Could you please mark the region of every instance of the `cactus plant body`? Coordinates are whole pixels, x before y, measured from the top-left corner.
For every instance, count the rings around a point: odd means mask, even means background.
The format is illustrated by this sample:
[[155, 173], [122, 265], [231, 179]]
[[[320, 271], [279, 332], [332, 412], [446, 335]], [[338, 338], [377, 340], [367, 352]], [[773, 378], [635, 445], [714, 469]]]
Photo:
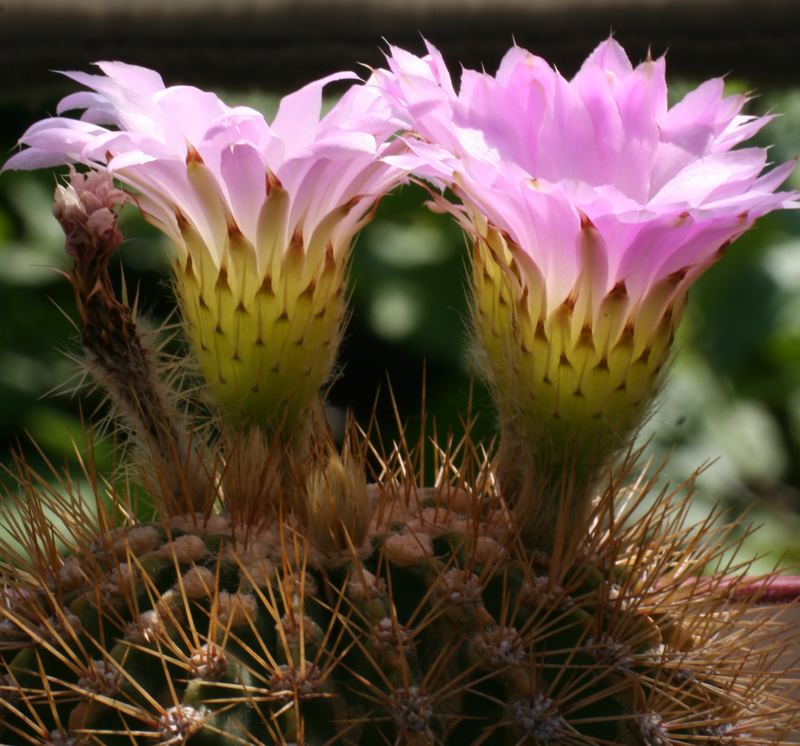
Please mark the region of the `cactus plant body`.
[[[391, 132], [410, 127], [387, 70], [351, 90], [320, 125], [319, 82], [285, 100], [272, 128], [249, 110], [229, 109], [208, 93], [164, 86], [152, 71], [104, 62], [105, 77], [73, 76], [95, 92], [70, 97], [61, 108], [90, 108], [88, 120], [53, 119], [32, 127], [11, 167], [80, 161], [92, 169], [57, 189], [55, 214], [64, 229], [88, 370], [108, 396], [134, 447], [125, 448], [126, 471], [104, 476], [93, 468], [91, 443], [79, 450], [82, 478], [65, 475], [56, 486], [17, 460], [17, 490], [0, 510], [9, 541], [0, 551], [0, 743], [12, 746], [296, 744], [667, 746], [781, 744], [796, 724], [789, 669], [781, 661], [795, 642], [767, 600], [776, 580], [748, 576], [749, 563], [736, 557], [742, 534], [713, 515], [698, 525], [688, 524], [691, 482], [672, 491], [660, 486], [658, 469], [640, 471], [629, 443], [666, 357], [685, 288], [660, 293], [659, 277], [640, 300], [627, 359], [618, 360], [626, 326], [611, 307], [623, 297], [614, 283], [598, 294], [591, 275], [595, 222], [566, 209], [576, 221], [585, 263], [560, 298], [520, 241], [469, 189], [450, 159], [468, 158], [432, 126], [392, 140]], [[412, 445], [403, 436], [385, 451], [353, 422], [337, 447], [321, 414], [319, 389], [329, 374], [341, 328], [347, 251], [353, 234], [378, 196], [400, 180], [412, 162], [420, 175], [461, 189], [466, 207], [451, 207], [474, 236], [475, 322], [501, 419], [500, 452], [469, 437]], [[175, 391], [152, 335], [139, 331], [135, 312], [114, 294], [107, 266], [121, 239], [115, 212], [126, 196], [113, 185], [112, 172], [178, 247], [177, 289], [211, 424]], [[763, 212], [793, 200], [748, 173], [736, 198]], [[174, 117], [183, 107], [206, 114], [175, 137]], [[433, 448], [434, 484], [421, 481], [427, 448]], [[396, 79], [430, 93], [431, 87], [408, 74]], [[744, 228], [741, 220], [722, 229], [725, 241]], [[574, 383], [567, 393], [568, 368], [587, 377]], [[608, 64], [623, 65], [612, 47]], [[346, 187], [333, 177], [344, 168]]]

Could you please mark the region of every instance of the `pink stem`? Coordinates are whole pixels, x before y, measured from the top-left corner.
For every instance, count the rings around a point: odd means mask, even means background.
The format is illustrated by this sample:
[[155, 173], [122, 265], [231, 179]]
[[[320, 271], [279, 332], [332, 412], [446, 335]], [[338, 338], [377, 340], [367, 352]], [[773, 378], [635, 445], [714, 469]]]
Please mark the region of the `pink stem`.
[[747, 601], [762, 605], [775, 605], [793, 602], [800, 599], [800, 575], [788, 575], [786, 576], [777, 576], [766, 578], [754, 578], [751, 582], [748, 578], [740, 579], [731, 579], [730, 583], [736, 583], [737, 587], [732, 590], [732, 598], [736, 601]]

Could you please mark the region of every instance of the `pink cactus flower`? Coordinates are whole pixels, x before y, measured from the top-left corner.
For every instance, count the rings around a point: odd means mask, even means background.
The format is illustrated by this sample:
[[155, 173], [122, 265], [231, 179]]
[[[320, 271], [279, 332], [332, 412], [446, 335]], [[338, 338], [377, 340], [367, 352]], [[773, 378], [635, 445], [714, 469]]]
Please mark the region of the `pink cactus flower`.
[[[797, 194], [777, 191], [795, 165], [791, 161], [766, 172], [767, 151], [756, 147], [732, 149], [762, 128], [771, 118], [743, 115], [746, 95], [726, 96], [721, 78], [705, 82], [672, 107], [668, 106], [664, 57], [633, 66], [621, 46], [611, 38], [598, 46], [570, 81], [542, 59], [516, 46], [508, 51], [495, 76], [465, 69], [457, 92], [439, 52], [430, 45], [424, 58], [391, 47], [386, 70], [377, 71], [374, 79], [397, 117], [404, 121], [406, 154], [395, 161], [458, 196], [459, 205], [437, 197], [436, 204], [455, 214], [473, 238], [474, 320], [485, 371], [500, 411], [503, 434], [498, 469], [505, 492], [522, 505], [552, 500], [551, 510], [541, 505], [530, 511], [539, 521], [529, 529], [545, 544], [552, 543], [558, 517], [569, 517], [579, 535], [588, 504], [587, 487], [640, 424], [658, 384], [689, 287], [759, 217], [777, 208], [798, 207]], [[529, 492], [547, 476], [551, 478], [550, 496]]]
[[[165, 86], [158, 72], [118, 62], [100, 62], [101, 76], [71, 71], [65, 74], [88, 89], [65, 97], [58, 106], [58, 116], [35, 123], [20, 139], [25, 148], [8, 159], [4, 169], [30, 169], [73, 163], [106, 170], [130, 190], [145, 217], [169, 236], [177, 251], [176, 273], [183, 311], [204, 375], [223, 412], [262, 423], [304, 411], [330, 372], [341, 330], [343, 315], [342, 291], [351, 241], [357, 230], [366, 222], [377, 199], [401, 180], [404, 172], [381, 159], [394, 146], [386, 140], [396, 127], [375, 88], [354, 84], [326, 116], [320, 117], [322, 90], [329, 82], [356, 79], [353, 73], [338, 73], [314, 82], [283, 98], [271, 124], [253, 108], [228, 106], [214, 94], [187, 86]], [[63, 113], [83, 109], [80, 119], [64, 117]]]

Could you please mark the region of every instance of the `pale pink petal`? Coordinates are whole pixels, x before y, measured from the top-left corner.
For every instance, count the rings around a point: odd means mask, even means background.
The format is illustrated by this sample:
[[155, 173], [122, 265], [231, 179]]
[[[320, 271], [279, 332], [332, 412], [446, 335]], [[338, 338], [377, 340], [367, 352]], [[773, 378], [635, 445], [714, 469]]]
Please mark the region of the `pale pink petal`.
[[[230, 107], [212, 93], [185, 85], [166, 87], [156, 72], [123, 63], [98, 63], [105, 76], [74, 72], [65, 74], [90, 90], [68, 95], [59, 106], [60, 112], [84, 109], [81, 119], [58, 117], [40, 121], [27, 130], [21, 141], [27, 148], [11, 157], [4, 168], [30, 168], [76, 162], [94, 168], [105, 168], [130, 189], [150, 221], [166, 232], [184, 253], [200, 240], [214, 261], [221, 261], [234, 223], [254, 244], [258, 242], [257, 228], [270, 181], [278, 178], [289, 197], [290, 211], [298, 222], [291, 228], [310, 233], [322, 215], [355, 201], [354, 216], [347, 215], [342, 231], [354, 230], [371, 203], [403, 179], [406, 172], [380, 157], [400, 121], [393, 122], [390, 109], [377, 89], [359, 85], [320, 121], [321, 97], [324, 86], [334, 81], [358, 79], [352, 72], [337, 73], [312, 83], [283, 99], [271, 127], [257, 111], [244, 106]], [[307, 215], [313, 224], [301, 225]]]
[[646, 201], [650, 190], [650, 175], [655, 159], [659, 138], [658, 118], [666, 109], [666, 87], [664, 58], [640, 64], [623, 82], [615, 94], [623, 126], [623, 143], [620, 155], [620, 166], [615, 183], [622, 191], [637, 199]]
[[282, 99], [276, 116], [271, 125], [274, 134], [283, 141], [288, 153], [295, 153], [308, 146], [313, 140], [318, 131], [323, 89], [327, 84], [336, 81], [357, 79], [356, 74], [344, 72], [330, 75], [307, 85]]
[[[776, 192], [795, 164], [785, 164], [765, 173], [766, 151], [757, 148], [730, 150], [762, 128], [770, 118], [741, 115], [747, 96], [724, 96], [724, 82], [718, 78], [703, 83], [670, 109], [668, 105], [664, 57], [633, 66], [621, 46], [611, 38], [596, 48], [569, 82], [543, 60], [514, 45], [505, 55], [495, 76], [464, 69], [459, 92], [437, 78], [430, 61], [441, 71], [443, 63], [430, 45], [425, 59], [391, 47], [388, 70], [374, 72], [375, 85], [382, 90], [394, 118], [404, 122], [406, 155], [392, 160], [440, 187], [452, 186], [463, 203], [513, 239], [519, 256], [534, 264], [545, 278], [549, 304], [563, 297], [580, 273], [580, 259], [575, 252], [581, 214], [593, 224], [605, 261], [605, 274], [592, 279], [607, 291], [623, 280], [635, 305], [660, 278], [685, 270], [690, 280], [714, 259], [721, 244], [736, 238], [755, 218], [775, 209], [799, 206], [797, 192]], [[463, 224], [464, 216], [456, 205], [452, 210]]]
[[595, 178], [594, 137], [594, 126], [584, 101], [576, 90], [561, 76], [557, 75], [549, 98], [547, 110], [539, 134], [539, 144], [536, 170], [532, 171], [535, 176], [555, 181], [561, 178], [575, 178], [593, 183]]
[[174, 86], [158, 92], [153, 96], [153, 103], [157, 105], [165, 134], [165, 139], [177, 143], [179, 135], [195, 146], [204, 137], [206, 132], [212, 125], [229, 112], [229, 108], [214, 94], [189, 86]]
[[714, 141], [711, 148], [711, 152], [724, 152], [732, 148], [753, 136], [776, 117], [773, 115], [766, 115], [761, 117], [747, 116], [735, 116]]
[[223, 183], [226, 190], [232, 213], [237, 225], [244, 235], [256, 244], [258, 218], [267, 195], [267, 175], [265, 165], [260, 155], [253, 146], [245, 143], [231, 145], [222, 151], [220, 169]]
[[619, 171], [620, 158], [625, 138], [621, 113], [613, 96], [609, 94], [612, 83], [606, 70], [593, 65], [584, 65], [572, 82], [572, 86], [580, 96], [591, 122], [594, 153], [591, 159], [595, 171], [590, 176], [587, 168], [587, 181], [594, 184], [603, 184], [616, 183]]
[[[101, 110], [105, 108], [112, 110], [106, 98], [96, 93], [81, 91], [64, 97], [57, 105], [57, 114], [61, 115], [65, 112], [80, 109], [92, 109]], [[94, 122], [98, 124], [104, 124], [113, 123], [110, 119], [105, 122]]]
[[455, 96], [455, 92], [450, 75], [442, 55], [437, 48], [432, 45], [427, 39], [424, 40], [428, 56], [430, 69], [434, 79], [445, 92], [446, 96]]
[[[491, 78], [484, 74], [465, 70], [462, 76], [461, 94], [453, 116], [453, 123], [480, 132], [487, 145], [497, 149], [503, 157], [521, 164], [533, 171], [536, 167], [538, 148], [538, 132], [544, 116], [546, 96], [552, 80], [541, 80], [537, 77], [540, 67], [533, 67], [523, 60], [523, 66], [516, 71], [517, 76], [523, 74], [528, 77], [521, 81], [516, 88], [492, 85]], [[492, 114], [498, 110], [507, 111], [509, 116], [500, 118]], [[508, 69], [508, 79], [513, 77], [512, 71]], [[444, 144], [448, 141], [443, 138], [438, 141]]]
[[693, 161], [655, 194], [650, 200], [651, 204], [686, 204], [698, 207], [704, 201], [714, 197], [721, 197], [728, 193], [740, 193], [756, 179], [766, 163], [766, 153], [763, 149], [752, 148], [720, 154], [712, 154]]
[[582, 65], [578, 75], [592, 69], [598, 70], [604, 73], [610, 73], [619, 78], [627, 76], [633, 69], [631, 62], [621, 45], [611, 37], [597, 46]]
[[14, 154], [7, 159], [0, 170], [0, 172], [12, 170], [36, 170], [36, 169], [53, 167], [76, 162], [64, 152], [57, 152], [42, 150], [35, 148], [28, 148]]
[[[679, 132], [699, 125], [713, 130], [718, 119], [718, 112], [724, 100], [724, 80], [720, 78], [713, 78], [703, 83], [697, 88], [691, 91], [680, 101], [659, 118], [659, 124], [663, 132], [667, 137], [671, 137], [673, 132]], [[737, 97], [737, 111], [741, 109], [745, 99]], [[732, 111], [731, 116], [736, 113]]]
[[151, 96], [164, 88], [164, 83], [162, 78], [157, 72], [141, 66], [115, 61], [100, 61], [95, 64], [110, 78], [122, 86], [135, 89], [145, 95]]

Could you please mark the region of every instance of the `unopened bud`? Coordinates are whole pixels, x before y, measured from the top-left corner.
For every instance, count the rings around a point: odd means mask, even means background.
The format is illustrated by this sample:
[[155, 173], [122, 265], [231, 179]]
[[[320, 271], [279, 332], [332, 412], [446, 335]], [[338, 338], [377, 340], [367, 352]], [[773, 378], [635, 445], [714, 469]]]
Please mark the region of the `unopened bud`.
[[116, 209], [127, 200], [125, 193], [115, 187], [111, 175], [104, 171], [97, 171], [84, 174], [71, 169], [69, 177], [69, 184], [57, 186], [54, 197], [53, 214], [61, 225], [67, 238], [66, 251], [79, 261], [93, 260], [98, 255], [107, 256], [115, 250], [122, 241], [122, 235], [117, 226]]

